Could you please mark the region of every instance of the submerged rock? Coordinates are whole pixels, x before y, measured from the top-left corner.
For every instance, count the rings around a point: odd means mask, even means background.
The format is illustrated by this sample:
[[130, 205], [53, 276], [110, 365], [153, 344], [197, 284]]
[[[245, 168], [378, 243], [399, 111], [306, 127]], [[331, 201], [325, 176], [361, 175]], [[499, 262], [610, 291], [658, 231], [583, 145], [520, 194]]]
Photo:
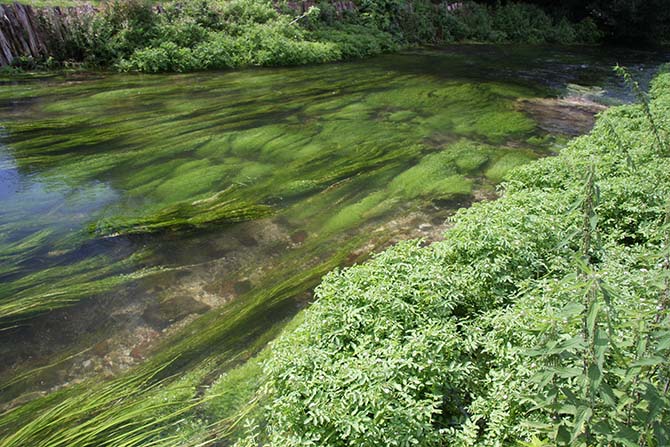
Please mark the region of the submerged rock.
[[294, 232], [290, 237], [291, 241], [296, 244], [300, 244], [304, 242], [307, 238], [308, 235], [306, 231], [300, 230], [301, 231]]

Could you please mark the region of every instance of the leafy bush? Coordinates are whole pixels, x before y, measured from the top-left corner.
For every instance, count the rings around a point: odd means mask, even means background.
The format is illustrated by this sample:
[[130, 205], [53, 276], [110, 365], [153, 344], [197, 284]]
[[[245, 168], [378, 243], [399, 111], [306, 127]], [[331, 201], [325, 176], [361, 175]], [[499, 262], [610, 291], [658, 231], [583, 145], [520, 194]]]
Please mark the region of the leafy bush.
[[552, 20], [539, 8], [533, 5], [521, 4], [508, 4], [503, 7], [499, 8], [493, 16], [492, 26], [498, 32], [505, 36], [504, 40], [518, 42], [539, 43], [543, 43], [547, 41], [547, 34], [552, 30], [553, 26]]
[[129, 60], [124, 60], [120, 62], [119, 67], [122, 70], [134, 70], [148, 72], [152, 73], [170, 71], [179, 72], [188, 71], [198, 66], [191, 50], [187, 48], [181, 47], [174, 43], [169, 41], [161, 44], [157, 47], [152, 47], [140, 49], [134, 52]]
[[342, 24], [331, 27], [327, 27], [314, 31], [309, 34], [309, 39], [319, 42], [331, 43], [335, 45], [343, 58], [357, 58], [374, 55], [393, 50], [399, 48], [392, 36], [380, 30], [367, 28], [361, 25], [349, 24]]
[[271, 21], [277, 19], [278, 14], [273, 7], [271, 1], [261, 0], [233, 0], [223, 3], [220, 19], [227, 23], [231, 23], [243, 25], [248, 24], [263, 24]]
[[[459, 384], [466, 378], [470, 367], [461, 358], [462, 347], [456, 336], [456, 324], [446, 325], [441, 321], [451, 310], [450, 304], [440, 300], [431, 287], [440, 283], [437, 271], [412, 269], [417, 264], [435, 265], [431, 254], [420, 250], [416, 243], [401, 245], [361, 267], [331, 274], [318, 290], [320, 301], [312, 307], [303, 324], [288, 337], [275, 344], [271, 361], [268, 365], [277, 397], [269, 413], [271, 428], [267, 440], [273, 445], [297, 446], [312, 445], [407, 445], [421, 441], [429, 445], [438, 445], [439, 437], [432, 425], [437, 408], [447, 405], [449, 414], [458, 410], [454, 404], [461, 393]], [[443, 395], [454, 395], [454, 401], [443, 403]]]
[[155, 36], [157, 18], [152, 9], [151, 3], [145, 0], [116, 0], [105, 5], [101, 12], [93, 17], [88, 32], [89, 40], [86, 44], [86, 61], [98, 65], [109, 65], [122, 56], [130, 53], [145, 46], [146, 42]]
[[574, 25], [576, 35], [574, 41], [589, 44], [593, 44], [599, 42], [603, 39], [603, 33], [599, 29], [595, 22], [590, 18], [586, 18]]
[[582, 25], [575, 25], [569, 22], [564, 18], [556, 22], [537, 6], [521, 3], [510, 3], [492, 8], [472, 2], [468, 2], [454, 12], [448, 12], [442, 20], [451, 35], [457, 40], [472, 40], [498, 42], [512, 42], [533, 44], [552, 43], [570, 44], [578, 42], [591, 43], [597, 40], [598, 34], [590, 28], [592, 21], [584, 21]]
[[293, 65], [330, 62], [341, 58], [341, 53], [336, 44], [329, 42], [313, 42], [304, 39], [302, 30], [288, 26], [284, 19], [274, 22], [247, 25], [241, 34], [233, 36], [224, 32], [212, 32], [192, 49], [187, 46], [180, 46], [175, 42], [167, 41], [157, 45], [135, 51], [128, 59], [124, 59], [119, 65], [119, 69], [151, 72], [172, 71], [184, 71], [198, 69], [231, 68], [260, 65], [264, 66], [285, 65]]

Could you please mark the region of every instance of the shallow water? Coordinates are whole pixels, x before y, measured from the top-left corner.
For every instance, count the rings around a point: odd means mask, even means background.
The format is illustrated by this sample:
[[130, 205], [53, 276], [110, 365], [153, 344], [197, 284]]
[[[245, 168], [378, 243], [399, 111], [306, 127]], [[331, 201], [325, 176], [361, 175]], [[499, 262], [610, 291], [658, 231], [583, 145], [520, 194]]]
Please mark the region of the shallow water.
[[188, 351], [179, 367], [186, 368], [214, 355], [238, 355], [278, 323], [285, 321], [311, 300], [310, 290], [327, 270], [355, 262], [399, 239], [413, 237], [438, 238], [456, 208], [495, 195], [495, 187], [513, 167], [558, 150], [567, 137], [549, 133], [520, 106], [520, 100], [575, 95], [610, 106], [632, 98], [610, 69], [616, 63], [627, 65], [645, 83], [668, 55], [620, 50], [455, 46], [444, 49], [424, 49], [357, 62], [310, 67], [152, 76], [90, 73], [8, 81], [0, 85], [0, 298], [0, 404], [7, 404], [28, 391], [16, 404], [93, 375], [114, 376], [165, 351]]

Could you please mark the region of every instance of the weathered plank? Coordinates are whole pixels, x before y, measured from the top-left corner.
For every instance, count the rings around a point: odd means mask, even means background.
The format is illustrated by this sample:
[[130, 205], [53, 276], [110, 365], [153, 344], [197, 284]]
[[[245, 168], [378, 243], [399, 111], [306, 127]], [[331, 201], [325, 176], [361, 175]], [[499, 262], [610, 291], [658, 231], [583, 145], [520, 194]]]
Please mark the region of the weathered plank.
[[58, 7], [32, 8], [31, 6], [17, 3], [0, 5], [0, 66], [9, 65], [19, 57], [43, 58], [53, 54], [53, 49], [61, 46], [67, 37], [70, 25], [77, 22], [82, 14], [91, 13], [94, 8], [87, 6], [62, 9]]

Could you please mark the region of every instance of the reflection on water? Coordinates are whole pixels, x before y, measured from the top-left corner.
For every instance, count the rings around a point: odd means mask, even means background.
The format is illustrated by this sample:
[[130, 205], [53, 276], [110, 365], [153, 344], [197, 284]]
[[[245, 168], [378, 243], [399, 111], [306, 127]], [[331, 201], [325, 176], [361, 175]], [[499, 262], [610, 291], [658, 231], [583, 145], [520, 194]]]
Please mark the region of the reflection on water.
[[[113, 375], [152, 356], [157, 340], [168, 337], [187, 338], [198, 316], [216, 322], [218, 310], [248, 299], [256, 316], [247, 338], [257, 337], [277, 320], [291, 316], [311, 299], [309, 292], [323, 269], [352, 263], [402, 237], [438, 238], [453, 210], [472, 201], [494, 196], [495, 186], [510, 168], [551, 152], [566, 140], [558, 128], [538, 125], [520, 99], [574, 95], [607, 104], [631, 99], [609, 68], [617, 62], [633, 66], [644, 82], [664, 58], [660, 54], [457, 45], [447, 49], [421, 50], [359, 62], [300, 68], [160, 76], [80, 74], [22, 81], [0, 87], [0, 111], [5, 129], [0, 139], [0, 353], [5, 361], [0, 368], [4, 403], [27, 390], [48, 390], [93, 374]], [[255, 304], [251, 297], [291, 277], [302, 278], [280, 303]], [[199, 346], [204, 357], [222, 347]]]

